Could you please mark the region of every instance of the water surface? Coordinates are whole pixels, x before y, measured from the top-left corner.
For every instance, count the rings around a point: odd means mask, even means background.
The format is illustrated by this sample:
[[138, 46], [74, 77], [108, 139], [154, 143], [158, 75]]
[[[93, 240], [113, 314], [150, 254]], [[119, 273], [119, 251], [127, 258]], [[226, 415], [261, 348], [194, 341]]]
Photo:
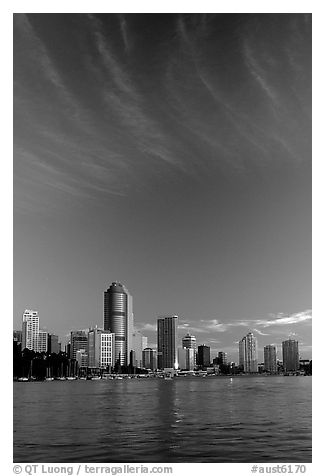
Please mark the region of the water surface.
[[14, 382], [14, 462], [86, 462], [93, 463], [126, 462], [285, 462], [311, 462], [311, 377], [259, 377], [207, 377], [184, 377], [166, 381], [162, 379], [103, 380], [95, 381]]

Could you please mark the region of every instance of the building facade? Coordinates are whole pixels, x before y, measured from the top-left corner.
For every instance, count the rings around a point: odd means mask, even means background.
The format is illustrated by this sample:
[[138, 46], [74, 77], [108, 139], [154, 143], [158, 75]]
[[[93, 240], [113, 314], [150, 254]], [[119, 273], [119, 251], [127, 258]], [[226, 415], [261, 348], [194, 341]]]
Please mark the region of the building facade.
[[18, 345], [22, 343], [22, 331], [20, 330], [14, 330], [13, 333], [13, 339]]
[[35, 351], [42, 353], [40, 352], [45, 352], [45, 354], [48, 350], [48, 334], [47, 332], [43, 330], [39, 330], [37, 337], [37, 350]]
[[210, 365], [210, 347], [205, 345], [200, 345], [199, 347], [198, 345], [197, 362], [198, 366], [205, 367], [209, 367]]
[[223, 352], [224, 351], [219, 351], [218, 354], [217, 359], [218, 357], [218, 364], [221, 365], [226, 365], [227, 363], [227, 353]]
[[283, 367], [285, 372], [295, 372], [299, 370], [299, 354], [298, 341], [291, 339], [282, 342]]
[[104, 330], [109, 331], [115, 334], [115, 362], [119, 361], [121, 366], [128, 365], [130, 361], [130, 351], [133, 350], [132, 340], [133, 330], [133, 306], [132, 297], [124, 285], [114, 281], [104, 294]]
[[86, 331], [82, 330], [77, 330], [79, 331], [71, 331], [70, 338], [70, 355], [69, 355], [71, 359], [76, 359], [76, 354], [78, 350], [84, 350], [87, 355], [88, 355], [88, 334]]
[[178, 316], [173, 316], [161, 317], [157, 319], [157, 364], [159, 369], [169, 368], [176, 369], [178, 368], [177, 341], [177, 336]]
[[58, 354], [61, 350], [61, 346], [58, 340], [58, 336], [54, 334], [48, 334], [48, 352], [50, 353], [54, 353]]
[[196, 337], [188, 333], [182, 339], [182, 346], [183, 348], [194, 349], [194, 350], [196, 354]]
[[84, 367], [82, 368], [88, 367], [88, 355], [86, 349], [83, 348], [76, 351], [76, 355], [75, 359], [78, 365], [78, 367]]
[[277, 355], [276, 346], [274, 345], [268, 345], [264, 347], [264, 371], [273, 374], [277, 373]]
[[115, 362], [115, 333], [110, 333], [103, 331], [100, 335], [100, 350], [99, 367], [102, 368], [109, 369], [114, 366]]
[[26, 348], [33, 351], [38, 352], [38, 343], [39, 323], [39, 319], [38, 312], [33, 310], [25, 310], [23, 314], [22, 323], [22, 351]]
[[88, 366], [92, 368], [99, 368], [100, 366], [101, 339], [101, 333], [104, 332], [101, 328], [100, 330], [97, 326], [94, 328], [89, 330], [88, 335]]
[[146, 347], [142, 352], [142, 356], [143, 368], [152, 370], [156, 370], [157, 368], [157, 361], [156, 350], [151, 348]]
[[253, 333], [249, 332], [239, 343], [239, 364], [242, 369], [245, 373], [258, 373], [257, 348], [257, 340]]
[[135, 329], [134, 330], [132, 336], [132, 344], [134, 352], [134, 355], [133, 366], [140, 368], [143, 367], [143, 350], [148, 347], [148, 338], [144, 336], [141, 332]]
[[191, 371], [194, 370], [195, 366], [195, 352], [194, 348], [184, 348], [184, 347], [178, 349], [178, 368], [181, 370]]

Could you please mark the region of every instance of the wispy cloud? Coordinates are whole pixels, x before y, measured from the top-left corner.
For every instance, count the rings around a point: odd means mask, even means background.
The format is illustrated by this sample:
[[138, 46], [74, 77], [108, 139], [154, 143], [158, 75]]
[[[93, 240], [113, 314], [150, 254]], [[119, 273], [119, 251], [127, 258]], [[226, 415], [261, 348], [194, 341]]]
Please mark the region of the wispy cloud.
[[[188, 170], [184, 163], [173, 153], [169, 146], [171, 139], [163, 130], [160, 123], [149, 113], [150, 107], [146, 104], [146, 100], [143, 95], [139, 92], [135, 82], [128, 73], [112, 50], [111, 46], [105, 36], [102, 25], [100, 20], [93, 15], [89, 15], [92, 31], [100, 57], [101, 64], [104, 69], [106, 74], [113, 82], [114, 88], [107, 88], [103, 87], [103, 98], [109, 111], [112, 107], [115, 112], [131, 134], [139, 151], [152, 158], [158, 159], [175, 167], [187, 174]], [[90, 61], [89, 66], [93, 69], [98, 76], [99, 83], [106, 79], [98, 68]]]
[[[63, 194], [81, 198], [90, 198], [96, 193], [124, 195], [125, 190], [120, 180], [120, 168], [126, 165], [121, 159], [121, 155], [107, 148], [103, 143], [103, 139], [94, 124], [91, 111], [87, 109], [66, 84], [46, 45], [37, 34], [27, 15], [23, 14], [14, 15], [15, 27], [22, 37], [25, 44], [29, 46], [29, 61], [32, 67], [31, 78], [35, 75], [36, 81], [46, 85], [43, 90], [56, 98], [53, 104], [53, 114], [43, 114], [46, 102], [37, 94], [32, 95], [30, 90], [27, 95], [24, 83], [19, 75], [15, 74], [15, 105], [17, 118], [22, 114], [28, 118], [28, 125], [39, 138], [28, 144], [23, 144], [16, 140], [14, 150], [15, 164], [21, 163], [18, 176], [24, 171], [30, 182], [37, 183]], [[64, 126], [69, 124], [78, 135], [68, 133]], [[50, 203], [40, 202], [37, 208], [48, 207]], [[62, 121], [53, 121], [58, 111]], [[28, 209], [27, 203], [23, 203], [23, 208]], [[49, 206], [54, 206], [53, 200]]]
[[139, 331], [144, 332], [156, 332], [157, 330], [157, 325], [155, 324], [146, 323], [142, 322], [137, 322], [136, 326]]
[[312, 312], [313, 311], [309, 310], [304, 311], [288, 315], [289, 314], [280, 313], [276, 315], [272, 314], [270, 319], [258, 319], [254, 321], [256, 325], [264, 327], [279, 326], [289, 325], [293, 324], [297, 324], [308, 321], [312, 320]]
[[[241, 137], [251, 147], [259, 151], [259, 159], [264, 156], [264, 160], [269, 154], [265, 141], [266, 132], [259, 123], [255, 123], [251, 116], [238, 108], [238, 104], [233, 102], [233, 95], [229, 95], [226, 89], [221, 86], [222, 73], [223, 69], [222, 63], [218, 64], [217, 54], [214, 60], [213, 68], [211, 68], [211, 63], [208, 63], [213, 72], [207, 70], [207, 66], [202, 49], [202, 43], [199, 48], [196, 38], [204, 36], [204, 20], [199, 24], [196, 30], [192, 26], [189, 33], [185, 19], [181, 16], [178, 21], [177, 26], [177, 30], [183, 50], [190, 55], [191, 61], [188, 61], [188, 69], [192, 64], [192, 72], [199, 80], [201, 85], [214, 101], [221, 125], [228, 124], [232, 129], [235, 128], [237, 135]], [[200, 128], [199, 124], [194, 124], [192, 128], [192, 133], [200, 136], [201, 139], [208, 142], [216, 148], [220, 150], [226, 160], [228, 165], [232, 165], [237, 170], [243, 172], [244, 168], [242, 160], [242, 153], [239, 153], [234, 146], [234, 142], [228, 143], [225, 139], [217, 133], [212, 135], [207, 135], [205, 131]], [[184, 101], [179, 95], [180, 91], [175, 90], [174, 99], [182, 110]], [[171, 67], [168, 71], [169, 84], [173, 85]], [[177, 61], [169, 63], [177, 65]], [[188, 110], [184, 113], [188, 115]]]
[[[291, 314], [278, 313], [280, 314], [272, 314], [266, 318], [238, 320], [234, 319], [228, 320], [224, 322], [214, 318], [212, 319], [202, 319], [198, 321], [200, 325], [195, 327], [202, 330], [200, 332], [209, 332], [213, 330], [217, 332], [225, 332], [235, 327], [245, 327], [253, 330], [258, 334], [264, 336], [271, 335], [259, 329], [260, 326], [262, 329], [281, 326], [296, 325], [294, 324], [306, 323], [312, 319], [312, 311], [310, 310], [300, 312]], [[188, 320], [186, 326], [192, 329], [192, 322]]]
[[120, 28], [123, 40], [125, 50], [127, 53], [129, 52], [131, 48], [131, 44], [129, 39], [127, 22], [125, 17], [123, 14], [119, 14], [119, 18]]
[[261, 331], [255, 328], [254, 327], [253, 331], [262, 336], [266, 336], [270, 335], [268, 333], [264, 333]]
[[277, 93], [271, 83], [268, 81], [266, 72], [261, 65], [258, 60], [256, 56], [254, 56], [253, 51], [248, 42], [249, 41], [244, 41], [243, 46], [243, 55], [247, 66], [252, 76], [256, 81], [274, 106], [278, 106], [279, 102]]
[[206, 330], [215, 330], [219, 332], [224, 332], [227, 330], [228, 326], [228, 324], [222, 323], [217, 320], [218, 319], [206, 320], [202, 320], [201, 318], [200, 322]]
[[[47, 47], [38, 35], [33, 27], [26, 14], [15, 14], [14, 19], [16, 26], [24, 36], [25, 41], [30, 45], [29, 54], [29, 59], [35, 68], [40, 70], [41, 76], [46, 81], [52, 86], [52, 90], [56, 95], [62, 106], [68, 111], [76, 126], [82, 128], [84, 133], [89, 133], [89, 129], [91, 122], [86, 116], [85, 112], [82, 108], [80, 103], [76, 98], [72, 91], [69, 89], [55, 64]], [[18, 100], [17, 95], [14, 99]]]

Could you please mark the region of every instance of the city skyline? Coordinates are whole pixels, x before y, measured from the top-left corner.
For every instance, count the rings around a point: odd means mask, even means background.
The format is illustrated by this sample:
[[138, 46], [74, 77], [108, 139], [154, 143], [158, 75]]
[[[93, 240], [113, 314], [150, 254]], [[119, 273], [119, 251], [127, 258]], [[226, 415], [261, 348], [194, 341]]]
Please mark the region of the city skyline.
[[180, 331], [194, 333], [198, 345], [205, 344], [218, 351], [223, 350], [235, 361], [239, 339], [250, 330], [258, 336], [260, 348], [268, 344], [281, 345], [282, 340], [290, 335], [297, 339], [302, 356], [311, 357], [311, 16], [302, 14], [187, 14], [124, 15], [14, 14], [14, 327], [20, 326], [23, 309], [37, 309], [44, 327], [64, 337], [69, 331], [102, 324], [102, 293], [110, 281], [124, 282], [134, 297], [134, 314], [139, 330], [148, 336], [149, 347], [155, 342], [156, 319], [160, 315], [179, 315]]
[[[108, 295], [112, 289], [114, 294], [126, 294], [127, 298], [120, 308], [124, 308], [124, 312], [118, 312], [114, 319], [120, 320], [122, 314], [126, 319], [127, 311], [127, 299], [131, 300], [130, 312], [132, 327], [132, 331], [124, 332], [126, 344], [125, 348], [132, 349], [133, 357], [129, 355], [122, 359], [122, 364], [131, 363], [131, 359], [135, 359], [134, 362], [139, 364], [142, 360], [142, 351], [146, 348], [151, 348], [157, 353], [158, 363], [160, 360], [159, 368], [163, 368], [163, 361], [168, 363], [167, 367], [177, 367], [177, 359], [180, 350], [195, 349], [192, 358], [194, 358], [196, 349], [200, 361], [200, 348], [207, 348], [210, 362], [215, 358], [225, 361], [229, 361], [229, 357], [234, 357], [235, 349], [230, 353], [224, 351], [225, 347], [221, 345], [217, 349], [213, 349], [210, 356], [211, 347], [202, 342], [197, 349], [196, 337], [188, 332], [184, 335], [177, 332], [184, 327], [178, 325], [178, 316], [166, 316], [157, 318], [155, 342], [148, 345], [148, 337], [143, 335], [136, 327], [132, 310], [132, 297], [123, 284], [114, 281], [104, 294], [104, 310], [102, 327], [94, 326], [77, 330], [71, 330], [64, 340], [60, 342], [60, 348], [70, 345], [70, 358], [76, 358], [72, 354], [74, 347], [72, 343], [74, 335], [82, 335], [87, 341], [86, 348], [88, 344], [88, 336], [92, 333], [102, 333], [113, 336], [115, 350], [115, 333], [110, 330], [107, 308], [116, 306], [108, 305], [109, 300]], [[297, 362], [301, 359], [306, 359], [307, 356], [298, 352], [298, 341], [291, 335], [284, 341], [282, 336], [280, 345], [268, 343], [258, 346], [257, 339], [251, 331], [235, 343], [239, 345], [237, 359], [232, 360], [245, 369], [248, 373], [257, 371], [257, 364], [263, 361], [269, 367], [270, 358], [276, 362], [276, 355], [281, 345], [284, 361], [284, 345], [288, 343], [296, 345], [295, 349]], [[35, 350], [38, 346], [38, 336], [42, 334], [46, 341], [52, 337], [58, 337], [40, 328], [38, 311], [32, 310], [25, 310], [22, 317], [22, 331], [14, 330], [14, 340], [16, 332], [21, 334], [24, 343], [24, 336], [25, 316], [37, 316], [36, 344], [30, 344], [29, 348]], [[118, 334], [120, 334], [121, 323], [117, 323]], [[269, 356], [270, 348], [274, 353], [273, 357]], [[201, 357], [202, 363], [205, 359], [202, 353]], [[122, 303], [123, 297], [118, 299]], [[120, 350], [120, 344], [116, 347]], [[308, 359], [312, 360], [312, 354]], [[253, 358], [254, 364], [250, 363]]]

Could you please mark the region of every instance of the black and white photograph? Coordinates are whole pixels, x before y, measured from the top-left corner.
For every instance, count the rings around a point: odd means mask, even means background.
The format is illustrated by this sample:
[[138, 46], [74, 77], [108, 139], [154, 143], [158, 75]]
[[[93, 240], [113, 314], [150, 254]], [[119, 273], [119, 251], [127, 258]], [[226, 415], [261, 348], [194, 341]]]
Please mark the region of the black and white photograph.
[[122, 467], [121, 473], [146, 472], [172, 473], [173, 463], [249, 463], [246, 474], [267, 472], [306, 473], [312, 456], [312, 13], [306, 12], [187, 13], [161, 12], [99, 13], [89, 1], [88, 12], [13, 12], [13, 462], [25, 475], [32, 463], [52, 463], [54, 474], [74, 463]]

